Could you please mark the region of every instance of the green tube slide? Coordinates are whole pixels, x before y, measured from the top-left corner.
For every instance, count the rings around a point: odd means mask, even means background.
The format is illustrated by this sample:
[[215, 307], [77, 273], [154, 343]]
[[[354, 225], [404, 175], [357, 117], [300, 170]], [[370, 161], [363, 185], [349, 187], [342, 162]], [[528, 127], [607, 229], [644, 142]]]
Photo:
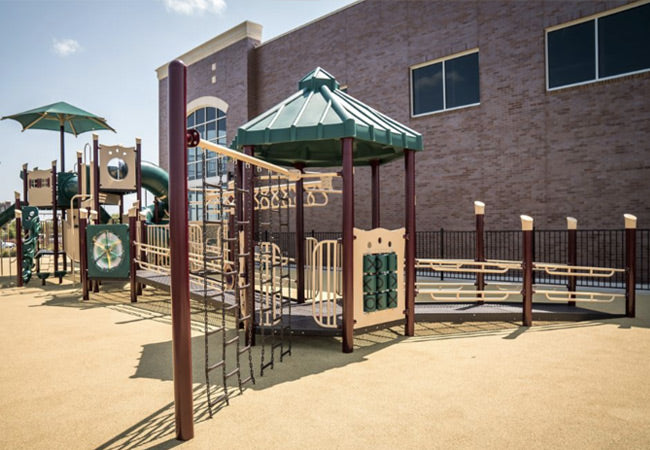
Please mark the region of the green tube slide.
[[15, 204], [10, 206], [5, 210], [1, 212], [0, 213], [0, 227], [4, 226], [7, 223], [11, 221], [14, 217]]
[[[141, 164], [141, 175], [142, 187], [146, 189], [154, 195], [158, 200], [158, 209], [157, 214], [160, 219], [164, 218], [168, 209], [168, 195], [169, 175], [165, 170], [154, 164], [149, 162], [143, 161]], [[147, 212], [147, 222], [153, 222], [155, 205], [151, 205], [145, 208]]]

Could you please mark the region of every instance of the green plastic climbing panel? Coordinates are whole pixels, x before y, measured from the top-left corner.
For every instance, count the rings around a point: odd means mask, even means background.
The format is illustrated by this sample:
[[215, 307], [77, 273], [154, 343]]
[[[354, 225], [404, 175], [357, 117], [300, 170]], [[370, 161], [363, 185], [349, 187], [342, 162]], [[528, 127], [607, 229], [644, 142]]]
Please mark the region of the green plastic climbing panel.
[[398, 295], [396, 290], [398, 285], [397, 262], [397, 255], [394, 253], [379, 253], [375, 254], [367, 254], [363, 256], [363, 264], [364, 312], [368, 313], [397, 307], [398, 300]]

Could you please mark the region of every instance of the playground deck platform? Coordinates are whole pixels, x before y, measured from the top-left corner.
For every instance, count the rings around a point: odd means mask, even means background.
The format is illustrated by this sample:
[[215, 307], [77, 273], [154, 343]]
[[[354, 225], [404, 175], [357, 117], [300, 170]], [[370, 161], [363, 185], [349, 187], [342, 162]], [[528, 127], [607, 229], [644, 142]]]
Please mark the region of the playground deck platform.
[[[505, 322], [520, 322], [522, 318], [522, 304], [514, 302], [490, 302], [480, 305], [475, 303], [463, 302], [456, 303], [416, 301], [415, 308], [415, 315], [416, 321], [425, 322], [451, 322], [455, 323], [496, 321]], [[546, 322], [559, 321], [577, 321], [600, 320], [624, 317], [623, 313], [615, 314], [581, 306], [570, 306], [564, 303], [549, 303], [533, 302], [533, 320]], [[291, 308], [291, 330], [293, 335], [326, 336], [341, 336], [342, 308], [337, 305], [337, 328], [325, 328], [318, 325], [312, 315], [312, 302], [302, 304], [292, 303]], [[137, 280], [142, 283], [166, 291], [170, 291], [170, 276], [148, 271], [140, 270], [137, 274]], [[190, 286], [190, 298], [197, 301], [203, 301], [204, 297], [203, 286], [199, 283], [192, 282]], [[358, 332], [364, 332], [396, 325], [404, 322], [400, 320], [395, 322], [354, 330]], [[207, 291], [208, 301], [216, 303], [216, 291]], [[226, 294], [225, 299], [228, 306], [234, 303], [234, 296]], [[256, 310], [259, 310], [259, 299], [257, 299]], [[286, 318], [283, 325], [288, 326]]]

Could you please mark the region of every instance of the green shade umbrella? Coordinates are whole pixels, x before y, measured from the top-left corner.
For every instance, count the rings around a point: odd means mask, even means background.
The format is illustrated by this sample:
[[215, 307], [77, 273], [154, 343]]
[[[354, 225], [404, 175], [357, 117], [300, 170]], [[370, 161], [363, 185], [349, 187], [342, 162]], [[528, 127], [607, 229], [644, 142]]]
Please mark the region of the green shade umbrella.
[[71, 105], [65, 102], [58, 102], [13, 115], [2, 117], [2, 120], [7, 119], [12, 119], [20, 122], [23, 127], [23, 131], [30, 129], [56, 130], [60, 131], [61, 171], [65, 171], [64, 150], [64, 132], [73, 134], [75, 137], [82, 133], [94, 130], [107, 130], [116, 131], [108, 124], [105, 119]]

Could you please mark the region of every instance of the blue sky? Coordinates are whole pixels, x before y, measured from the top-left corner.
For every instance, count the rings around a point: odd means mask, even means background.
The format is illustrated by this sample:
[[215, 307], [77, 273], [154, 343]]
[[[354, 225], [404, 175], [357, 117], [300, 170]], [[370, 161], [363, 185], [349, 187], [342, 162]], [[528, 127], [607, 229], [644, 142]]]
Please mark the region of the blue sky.
[[[99, 132], [101, 143], [132, 145], [136, 136], [143, 139], [143, 159], [158, 162], [158, 117], [156, 68], [194, 47], [248, 19], [263, 25], [263, 41], [271, 38], [351, 3], [352, 0], [124, 0], [117, 1], [79, 0], [60, 1], [0, 0], [0, 116], [6, 116], [58, 101], [64, 101], [106, 118], [117, 134], [105, 131]], [[13, 199], [13, 191], [23, 189], [18, 174], [23, 163], [42, 168], [48, 167], [59, 154], [59, 138], [57, 132], [37, 130], [21, 131], [20, 123], [12, 120], [0, 120], [0, 201]], [[75, 152], [91, 141], [91, 132], [77, 137], [66, 133], [66, 168], [72, 168]]]

